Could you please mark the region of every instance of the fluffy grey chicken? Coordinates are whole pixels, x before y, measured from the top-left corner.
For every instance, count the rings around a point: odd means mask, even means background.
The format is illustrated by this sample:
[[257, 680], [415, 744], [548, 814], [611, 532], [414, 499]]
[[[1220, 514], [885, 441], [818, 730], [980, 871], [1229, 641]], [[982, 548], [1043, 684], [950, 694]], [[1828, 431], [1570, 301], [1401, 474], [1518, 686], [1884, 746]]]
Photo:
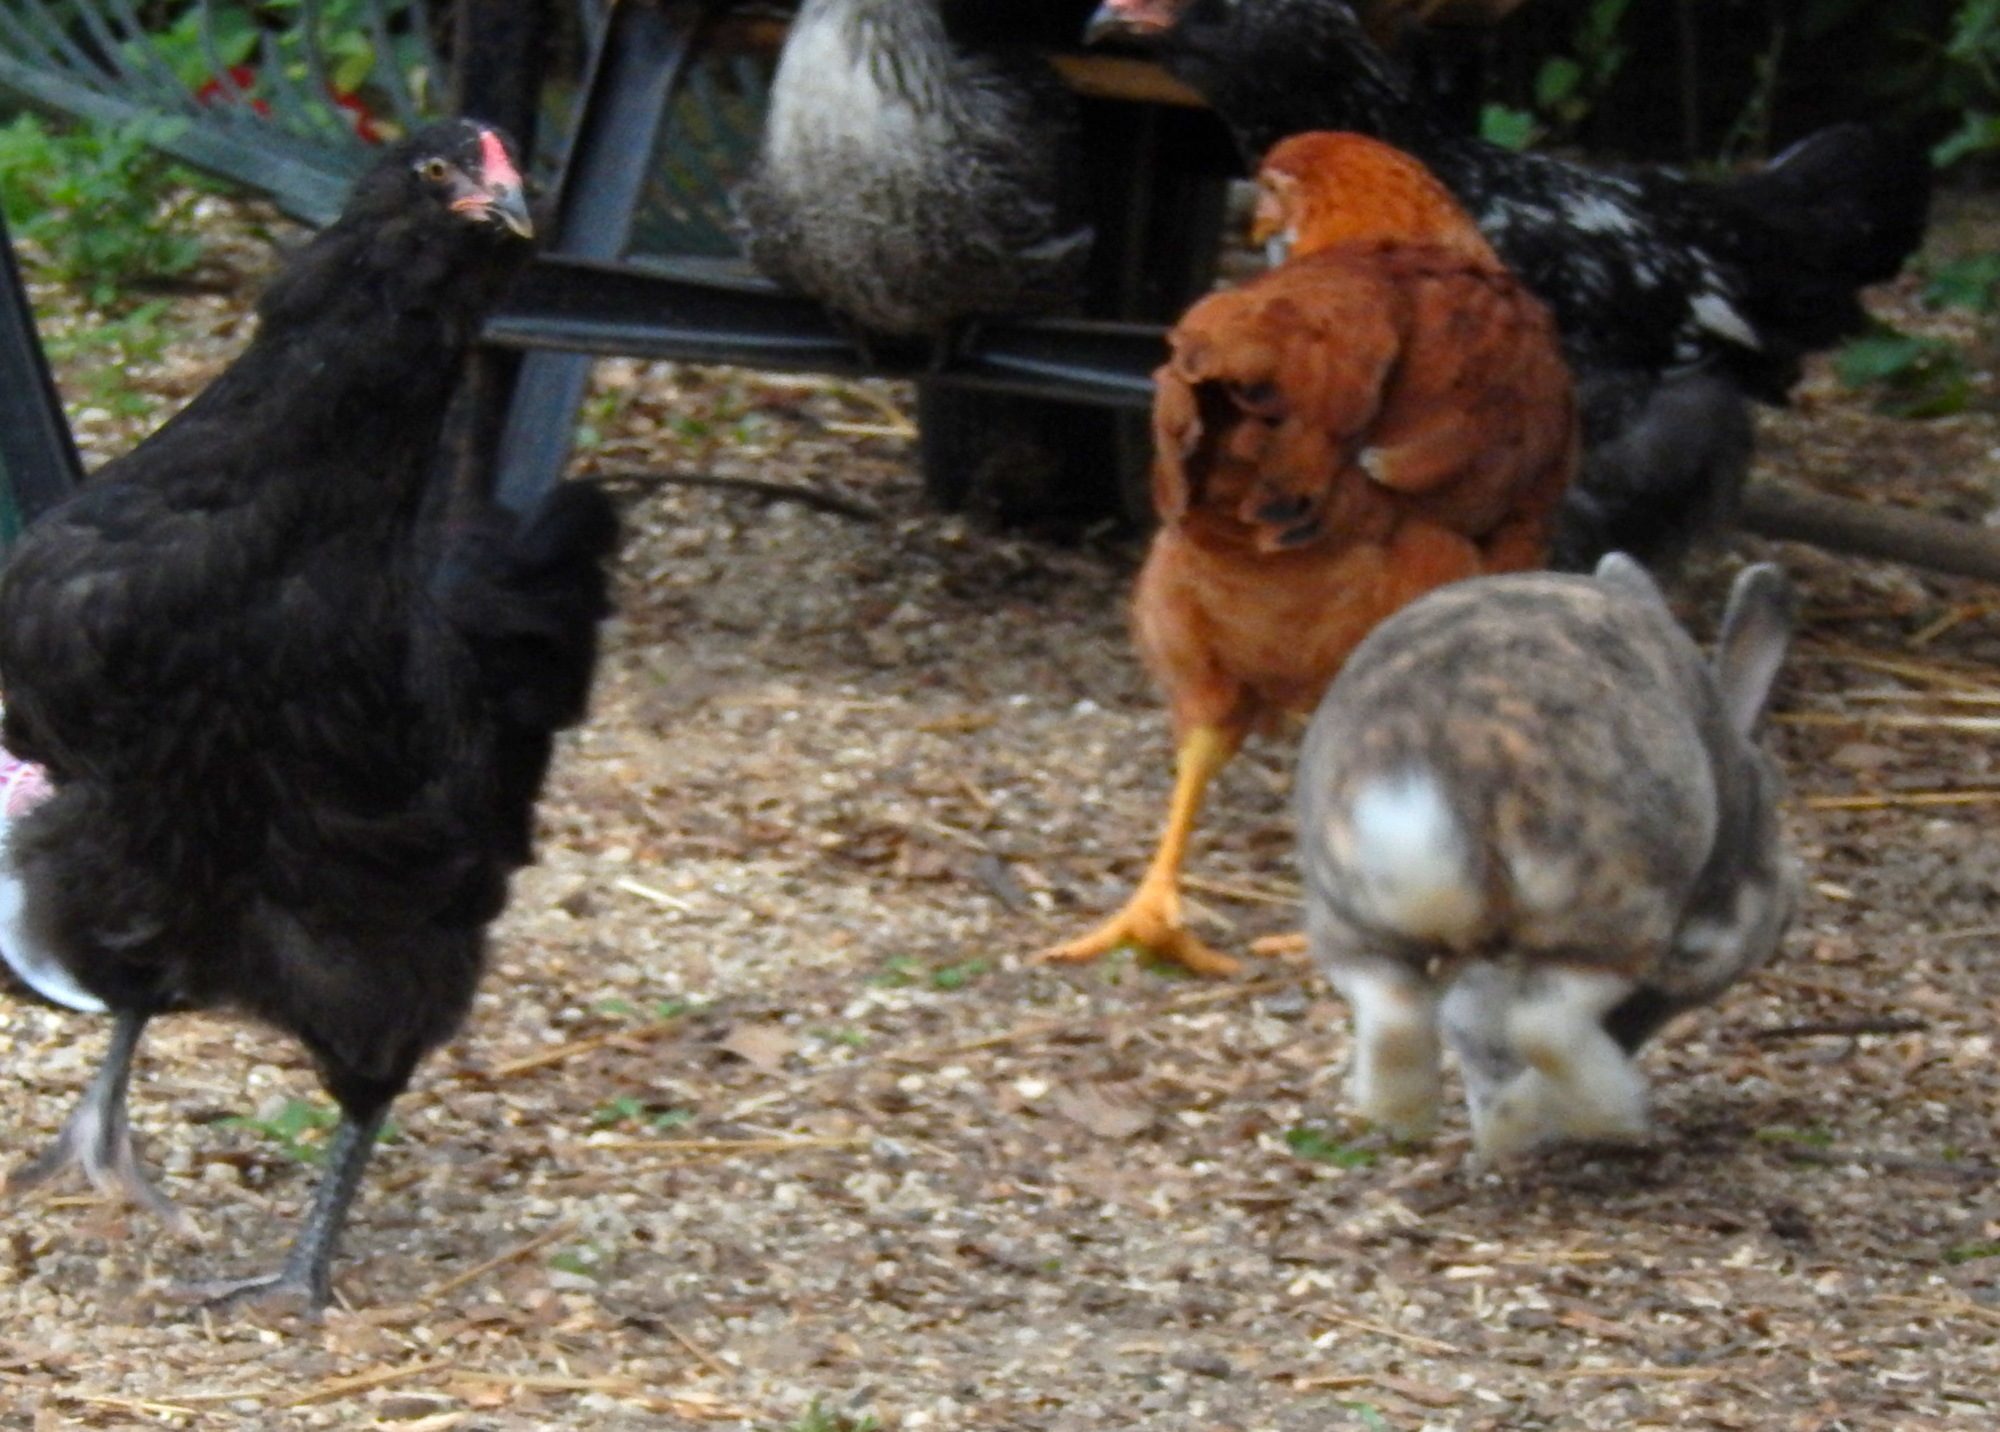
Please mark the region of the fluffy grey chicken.
[[228, 1009], [288, 1032], [304, 1045], [343, 1116], [304, 1225], [278, 1271], [205, 1292], [324, 1305], [335, 1243], [392, 1099], [466, 1014], [511, 871], [529, 859], [532, 813], [556, 732], [583, 714], [617, 525], [607, 497], [588, 483], [565, 483], [522, 519], [474, 498], [453, 499], [436, 448], [477, 330], [529, 253], [530, 225], [514, 160], [495, 130], [456, 120], [427, 127], [387, 151], [358, 183], [341, 217], [292, 258], [258, 303], [259, 328], [245, 352], [178, 415], [28, 529], [0, 575], [0, 670], [7, 748], [46, 770], [53, 792], [11, 818], [0, 868], [0, 955], [30, 986], [60, 1004], [115, 1016], [111, 1053], [51, 1147], [9, 1176], [10, 1191], [76, 1168], [101, 1188], [169, 1213], [134, 1162], [124, 1103], [134, 1052], [150, 1018], [187, 1009]]
[[[943, 342], [963, 319], [1057, 309], [1074, 298], [1088, 255], [1091, 232], [1074, 219], [1066, 160], [1074, 140], [1072, 99], [1044, 61], [992, 38], [992, 17], [946, 0], [805, 0], [795, 19], [774, 79], [760, 160], [735, 197], [750, 259], [772, 279], [819, 300], [868, 335]], [[954, 35], [960, 9], [979, 43]]]

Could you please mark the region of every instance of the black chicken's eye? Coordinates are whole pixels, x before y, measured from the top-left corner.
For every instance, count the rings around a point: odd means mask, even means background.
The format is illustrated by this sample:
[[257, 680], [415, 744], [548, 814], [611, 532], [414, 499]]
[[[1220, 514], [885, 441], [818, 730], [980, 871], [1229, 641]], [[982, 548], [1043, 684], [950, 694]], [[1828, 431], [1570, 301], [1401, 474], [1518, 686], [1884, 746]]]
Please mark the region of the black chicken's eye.
[[447, 162], [440, 158], [434, 157], [419, 162], [417, 170], [420, 176], [428, 182], [442, 183], [448, 175], [449, 169]]

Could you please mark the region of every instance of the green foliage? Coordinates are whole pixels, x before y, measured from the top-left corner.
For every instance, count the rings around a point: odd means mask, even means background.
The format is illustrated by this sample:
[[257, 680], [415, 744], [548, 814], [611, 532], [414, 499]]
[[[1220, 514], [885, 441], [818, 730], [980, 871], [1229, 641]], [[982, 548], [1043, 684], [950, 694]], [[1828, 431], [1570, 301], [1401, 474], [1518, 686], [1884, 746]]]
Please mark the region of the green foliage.
[[880, 1432], [881, 1424], [875, 1416], [866, 1414], [856, 1417], [827, 1409], [822, 1399], [815, 1398], [804, 1413], [785, 1432]]
[[[1874, 388], [1876, 410], [1895, 416], [1918, 419], [1946, 416], [1963, 411], [1975, 396], [1974, 364], [1958, 344], [1943, 336], [1908, 334], [1879, 322], [1867, 332], [1847, 344], [1835, 357], [1836, 375], [1850, 388]], [[1984, 316], [2000, 312], [2000, 253], [1984, 252], [1930, 264], [1922, 299], [1932, 309], [1957, 309]]]
[[63, 130], [52, 128], [36, 116], [24, 114], [0, 128], [0, 197], [9, 226], [30, 245], [52, 277], [77, 287], [96, 307], [111, 307], [129, 298], [132, 287], [185, 275], [200, 261], [201, 245], [191, 226], [192, 177], [163, 156], [157, 147], [185, 128], [187, 120], [160, 118]]
[[[282, 1153], [296, 1161], [316, 1165], [323, 1161], [326, 1136], [340, 1123], [340, 1113], [331, 1106], [308, 1100], [292, 1098], [284, 1101], [272, 1116], [232, 1116], [219, 1121], [222, 1127], [243, 1129], [256, 1133], [277, 1144]], [[376, 1142], [389, 1142], [400, 1133], [392, 1121], [385, 1121]]]
[[947, 992], [960, 990], [971, 984], [990, 969], [990, 961], [983, 959], [973, 959], [934, 968], [930, 975], [930, 982], [933, 988]]
[[1953, 22], [1952, 31], [1936, 57], [1938, 73], [1934, 82], [1942, 104], [1958, 111], [1958, 127], [1933, 150], [1933, 160], [1941, 169], [1970, 156], [2000, 151], [2000, 91], [2000, 0], [1962, 0]]
[[1968, 1262], [1990, 1258], [2000, 1257], [2000, 1241], [1986, 1241], [1962, 1245], [1946, 1250], [1941, 1259], [1948, 1265], [1957, 1266]]
[[1571, 129], [1585, 117], [1598, 96], [1610, 84], [1627, 58], [1628, 50], [1617, 37], [1631, 0], [1593, 0], [1581, 19], [1574, 36], [1575, 55], [1554, 56], [1545, 61], [1535, 80], [1536, 105], [1559, 129]]
[[867, 983], [879, 988], [906, 988], [923, 981], [938, 991], [951, 992], [965, 988], [991, 969], [991, 961], [977, 958], [927, 969], [913, 956], [899, 955], [888, 958], [876, 973], [868, 977]]
[[1958, 345], [1942, 337], [1904, 333], [1884, 325], [1849, 342], [1835, 357], [1836, 373], [1847, 386], [1876, 388], [1875, 408], [1886, 415], [1913, 419], [1946, 416], [1963, 411], [1974, 393], [1970, 365]]
[[2000, 252], [1988, 252], [1936, 263], [1930, 267], [1922, 297], [1924, 303], [1931, 308], [1957, 308], [1981, 314], [1991, 314], [2000, 309]]
[[[164, 63], [190, 92], [199, 92], [214, 79], [217, 60], [225, 69], [260, 64], [262, 36], [270, 35], [282, 60], [285, 80], [302, 89], [309, 87], [313, 71], [306, 42], [309, 20], [327, 83], [335, 94], [364, 93], [379, 78], [377, 36], [365, 0], [320, 0], [309, 10], [303, 0], [212, 0], [205, 6], [190, 6], [169, 22], [149, 30], [144, 39], [127, 42], [134, 64]], [[390, 33], [388, 61], [408, 77], [419, 78], [425, 54], [412, 25], [399, 34]], [[245, 99], [269, 99], [269, 85], [255, 74], [243, 89]], [[386, 5], [385, 21], [411, 7]]]
[[602, 1128], [626, 1124], [633, 1124], [658, 1131], [667, 1131], [683, 1127], [693, 1120], [693, 1112], [683, 1109], [656, 1105], [632, 1096], [619, 1096], [593, 1110], [590, 1120], [593, 1126]]
[[1482, 107], [1480, 121], [1481, 136], [1490, 142], [1512, 150], [1524, 150], [1531, 146], [1537, 136], [1537, 126], [1534, 116], [1527, 111], [1496, 103], [1488, 103]]
[[601, 1280], [606, 1270], [607, 1258], [605, 1249], [597, 1243], [587, 1242], [572, 1249], [554, 1254], [547, 1260], [550, 1267], [572, 1275], [596, 1281]]
[[1335, 1137], [1323, 1129], [1309, 1125], [1302, 1125], [1286, 1131], [1283, 1137], [1287, 1146], [1299, 1157], [1345, 1169], [1371, 1168], [1379, 1160], [1379, 1154], [1371, 1149], [1359, 1147]]
[[867, 978], [867, 983], [878, 988], [905, 988], [917, 982], [920, 965], [912, 956], [898, 955], [889, 957], [878, 971]]
[[1546, 138], [1567, 136], [1583, 121], [1623, 68], [1629, 49], [1620, 39], [1620, 31], [1631, 0], [1588, 0], [1572, 35], [1572, 53], [1546, 56], [1534, 76], [1532, 112], [1493, 103], [1482, 108], [1480, 129], [1487, 140], [1514, 149], [1524, 149]]
[[163, 319], [169, 305], [163, 300], [153, 300], [120, 314], [105, 315], [100, 321], [66, 327], [44, 335], [49, 358], [65, 371], [76, 374], [86, 406], [101, 408], [120, 418], [148, 417], [161, 400], [131, 384], [134, 370], [159, 361], [166, 350], [169, 335]]

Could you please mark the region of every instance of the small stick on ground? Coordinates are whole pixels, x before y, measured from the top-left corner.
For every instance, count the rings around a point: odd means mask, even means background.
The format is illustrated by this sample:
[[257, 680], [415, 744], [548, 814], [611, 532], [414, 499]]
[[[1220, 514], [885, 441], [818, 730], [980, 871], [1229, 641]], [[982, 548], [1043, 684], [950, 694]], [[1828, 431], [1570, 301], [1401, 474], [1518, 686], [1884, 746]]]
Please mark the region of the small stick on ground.
[[2000, 788], [1909, 792], [1895, 792], [1867, 795], [1829, 796], [1807, 797], [1803, 803], [1807, 808], [1817, 810], [1876, 810], [1978, 804], [2000, 801]]
[[449, 1366], [448, 1359], [425, 1359], [410, 1364], [327, 1380], [285, 1402], [283, 1406], [297, 1408], [338, 1399], [359, 1391], [366, 1391], [424, 1375]]
[[519, 1260], [574, 1232], [576, 1225], [569, 1222], [561, 1222], [545, 1230], [528, 1241], [487, 1259], [474, 1266], [435, 1285], [423, 1293], [417, 1300], [419, 1306], [435, 1304], [445, 1297], [474, 1282], [500, 1267]]
[[1754, 1042], [1762, 1043], [1805, 1038], [1871, 1035], [1889, 1035], [1927, 1031], [1929, 1024], [1925, 1020], [1906, 1017], [1879, 1017], [1847, 1020], [1804, 1022], [1749, 1031], [1746, 1037]]
[[736, 1371], [710, 1354], [673, 1323], [662, 1320], [659, 1325], [692, 1356], [710, 1371], [721, 1377], [732, 1377]]
[[1384, 1323], [1339, 1312], [1321, 1310], [1319, 1315], [1337, 1324], [1385, 1337], [1423, 1350], [1446, 1355], [1457, 1355], [1461, 1350], [1454, 1345], [1407, 1332]]

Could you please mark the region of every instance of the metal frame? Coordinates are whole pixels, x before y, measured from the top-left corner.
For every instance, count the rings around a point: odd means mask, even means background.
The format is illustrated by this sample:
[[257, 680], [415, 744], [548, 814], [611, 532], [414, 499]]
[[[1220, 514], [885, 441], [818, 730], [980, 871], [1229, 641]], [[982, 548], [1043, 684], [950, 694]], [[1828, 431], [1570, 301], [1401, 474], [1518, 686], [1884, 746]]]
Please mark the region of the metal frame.
[[[912, 379], [921, 386], [928, 470], [932, 421], [975, 419], [985, 392], [1032, 400], [1029, 420], [1048, 425], [1085, 481], [1122, 486], [1127, 511], [1145, 511], [1140, 482], [1152, 372], [1164, 356], [1163, 327], [1205, 283], [1221, 222], [1220, 176], [1236, 162], [1218, 128], [1211, 154], [1187, 118], [1128, 105], [1100, 112], [1090, 152], [1099, 237], [1085, 319], [983, 324], [950, 354], [862, 353], [816, 304], [710, 260], [650, 261], [627, 252], [663, 124], [692, 62], [742, 0], [577, 0], [595, 32], [573, 119], [557, 144], [532, 145], [544, 97], [553, 0], [456, 0], [452, 108], [501, 124], [545, 160], [556, 149], [554, 200], [544, 224], [544, 252], [489, 325], [471, 391], [462, 472], [489, 475], [503, 501], [525, 508], [563, 474], [594, 355], [609, 354]], [[312, 116], [314, 98], [293, 82], [285, 108], [264, 116], [241, 104], [204, 106], [176, 80], [113, 42], [139, 34], [131, 0], [100, 0], [117, 22], [90, 19], [95, 48], [119, 54], [109, 68], [53, 23], [48, 0], [0, 0], [0, 42], [26, 58], [0, 57], [0, 87], [74, 114], [108, 119], [162, 113], [190, 118], [165, 147], [184, 159], [267, 191], [286, 210], [316, 223], [330, 218], [368, 152], [340, 122]], [[312, 60], [319, 0], [302, 0], [298, 46]], [[941, 500], [958, 500], [949, 476], [925, 475]], [[374, 0], [373, 16], [405, 3], [424, 16], [423, 0]], [[414, 118], [414, 101], [399, 75], [389, 91]], [[263, 37], [265, 67], [281, 71], [275, 40]], [[44, 454], [31, 481], [54, 470]], [[204, 25], [215, 0], [200, 0]]]
[[82, 480], [81, 463], [36, 332], [33, 315], [4, 222], [0, 218], [0, 478], [4, 478], [4, 490], [0, 490], [0, 541], [8, 541], [29, 521], [62, 498]]

